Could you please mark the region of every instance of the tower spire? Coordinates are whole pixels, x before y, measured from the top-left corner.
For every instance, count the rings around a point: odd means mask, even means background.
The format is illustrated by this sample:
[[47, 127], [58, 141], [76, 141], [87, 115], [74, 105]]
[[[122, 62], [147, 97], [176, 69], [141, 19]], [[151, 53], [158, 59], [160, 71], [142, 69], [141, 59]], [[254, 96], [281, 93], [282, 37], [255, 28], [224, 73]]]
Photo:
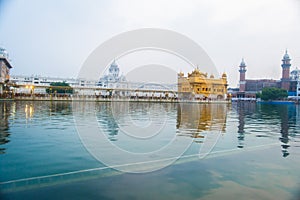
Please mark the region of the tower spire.
[[246, 71], [246, 64], [244, 60], [244, 59], [243, 57], [239, 67], [240, 78], [239, 83], [240, 84], [239, 89], [240, 92], [244, 92], [245, 91], [246, 81], [245, 77], [247, 69]]
[[289, 90], [290, 82], [290, 72], [291, 62], [290, 64], [291, 59], [288, 54], [287, 48], [283, 57], [281, 66], [282, 68], [282, 73], [281, 84], [281, 88], [287, 90], [287, 91]]

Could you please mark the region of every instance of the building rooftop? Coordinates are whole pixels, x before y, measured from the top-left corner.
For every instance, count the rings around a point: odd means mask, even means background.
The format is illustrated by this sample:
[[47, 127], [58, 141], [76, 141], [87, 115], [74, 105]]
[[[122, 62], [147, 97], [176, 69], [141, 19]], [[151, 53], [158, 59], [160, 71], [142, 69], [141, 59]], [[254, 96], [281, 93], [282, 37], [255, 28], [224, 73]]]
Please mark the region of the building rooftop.
[[5, 63], [8, 68], [12, 68], [12, 65], [10, 64], [9, 55], [5, 48], [0, 46], [0, 60], [4, 61]]

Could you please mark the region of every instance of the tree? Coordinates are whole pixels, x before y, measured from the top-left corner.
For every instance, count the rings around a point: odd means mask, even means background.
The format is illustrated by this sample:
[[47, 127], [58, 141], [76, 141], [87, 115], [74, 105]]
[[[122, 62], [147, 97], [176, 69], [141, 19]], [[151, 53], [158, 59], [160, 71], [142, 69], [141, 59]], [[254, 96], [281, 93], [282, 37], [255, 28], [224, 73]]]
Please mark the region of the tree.
[[256, 94], [256, 98], [261, 98], [261, 94], [262, 96], [261, 92], [257, 92]]
[[52, 82], [51, 84], [50, 82], [50, 87], [46, 89], [46, 91], [48, 94], [53, 93], [57, 93], [64, 94], [66, 93], [73, 94], [73, 89], [68, 83], [64, 82]]
[[267, 88], [263, 88], [261, 95], [262, 100], [266, 100], [264, 101], [271, 100], [276, 100], [286, 98], [288, 95], [287, 91], [283, 89], [271, 87], [265, 87]]

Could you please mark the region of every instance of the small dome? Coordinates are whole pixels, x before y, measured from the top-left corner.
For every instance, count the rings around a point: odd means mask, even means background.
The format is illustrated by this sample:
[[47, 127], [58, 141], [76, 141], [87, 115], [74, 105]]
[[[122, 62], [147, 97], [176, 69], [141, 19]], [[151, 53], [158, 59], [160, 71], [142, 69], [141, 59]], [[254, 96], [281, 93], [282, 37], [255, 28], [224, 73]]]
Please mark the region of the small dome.
[[178, 74], [179, 77], [184, 77], [184, 73], [180, 71]]
[[212, 75], [211, 73], [210, 78], [213, 79], [214, 77], [213, 73]]
[[111, 65], [111, 67], [118, 67], [118, 66], [115, 61], [116, 60], [114, 60]]
[[242, 60], [240, 64], [241, 67], [246, 67], [246, 65], [243, 57]]
[[225, 72], [222, 74], [222, 78], [227, 78], [227, 76]]
[[291, 59], [290, 58], [288, 54], [287, 49], [283, 57], [284, 61], [285, 60]]

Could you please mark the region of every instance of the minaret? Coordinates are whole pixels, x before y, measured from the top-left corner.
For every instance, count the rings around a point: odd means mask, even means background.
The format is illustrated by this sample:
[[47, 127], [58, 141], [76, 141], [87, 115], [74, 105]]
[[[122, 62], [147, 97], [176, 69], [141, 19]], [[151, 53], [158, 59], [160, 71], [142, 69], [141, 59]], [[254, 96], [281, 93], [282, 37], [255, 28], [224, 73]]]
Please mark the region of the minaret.
[[239, 68], [240, 68], [239, 70], [240, 74], [239, 89], [240, 92], [244, 92], [246, 87], [244, 86], [246, 86], [246, 82], [245, 75], [247, 74], [245, 74], [247, 70], [246, 69], [246, 65], [244, 61], [244, 59], [242, 59], [242, 62], [240, 64]]
[[287, 50], [286, 49], [285, 55], [283, 57], [281, 66], [282, 68], [282, 73], [281, 84], [281, 88], [287, 90], [287, 91], [289, 90], [290, 82], [290, 69], [291, 65], [290, 62], [291, 60], [288, 54]]

